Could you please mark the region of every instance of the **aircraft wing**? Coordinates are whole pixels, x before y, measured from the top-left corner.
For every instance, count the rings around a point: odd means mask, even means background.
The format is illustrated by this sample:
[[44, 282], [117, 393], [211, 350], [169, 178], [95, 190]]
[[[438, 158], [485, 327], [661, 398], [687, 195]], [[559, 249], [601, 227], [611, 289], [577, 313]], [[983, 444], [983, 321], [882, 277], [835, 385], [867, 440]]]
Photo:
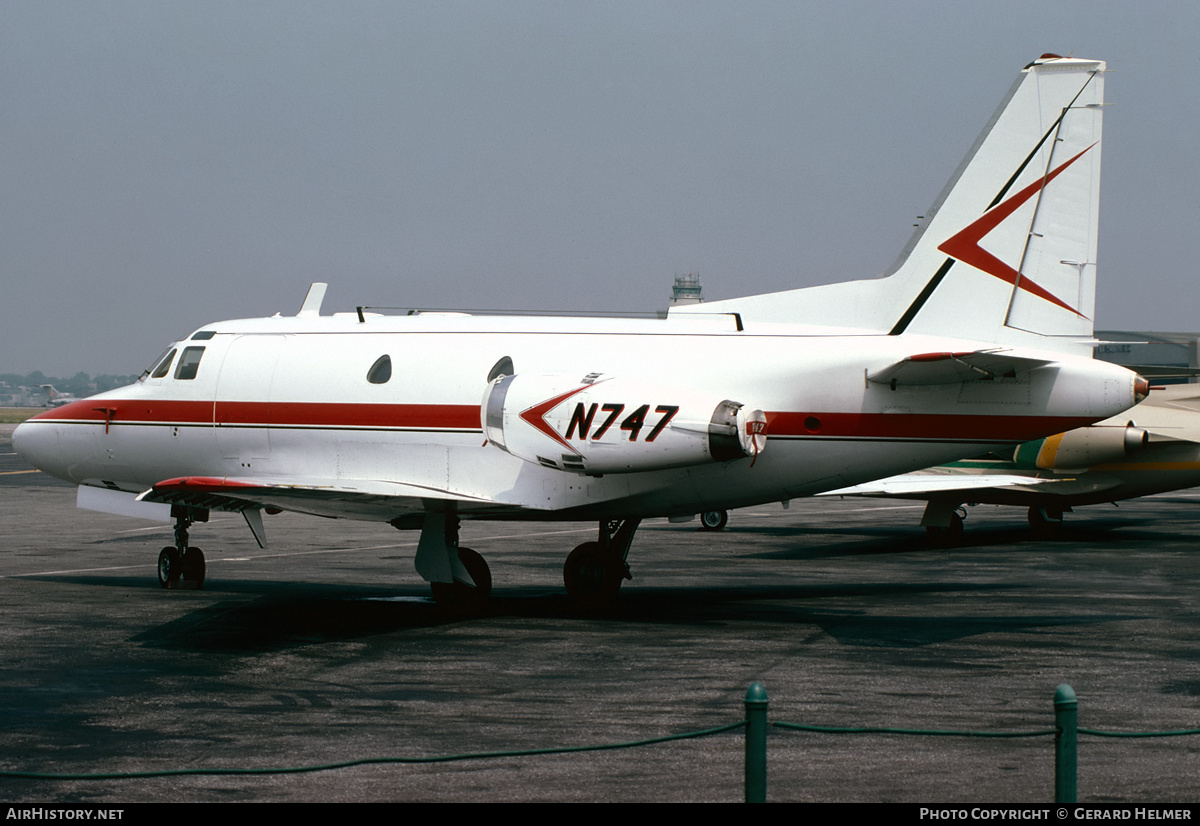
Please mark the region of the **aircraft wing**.
[[474, 508], [491, 511], [518, 508], [481, 498], [428, 486], [378, 480], [312, 480], [302, 485], [289, 481], [192, 476], [163, 480], [137, 497], [139, 501], [180, 505], [213, 510], [245, 513], [250, 510], [269, 509], [296, 511], [320, 516], [343, 517], [353, 514], [377, 518], [383, 516], [392, 519], [436, 509], [437, 502], [454, 503], [462, 510]]
[[1020, 488], [1060, 482], [1064, 480], [1011, 474], [926, 473], [918, 472], [900, 475], [818, 494], [820, 496], [851, 496], [892, 497], [925, 499], [934, 494], [987, 489]]
[[1018, 370], [1026, 371], [1050, 363], [1045, 360], [1012, 355], [1000, 350], [989, 349], [964, 352], [935, 352], [915, 354], [867, 376], [867, 380], [874, 383], [916, 385], [954, 384], [968, 381], [999, 378], [1015, 375]]

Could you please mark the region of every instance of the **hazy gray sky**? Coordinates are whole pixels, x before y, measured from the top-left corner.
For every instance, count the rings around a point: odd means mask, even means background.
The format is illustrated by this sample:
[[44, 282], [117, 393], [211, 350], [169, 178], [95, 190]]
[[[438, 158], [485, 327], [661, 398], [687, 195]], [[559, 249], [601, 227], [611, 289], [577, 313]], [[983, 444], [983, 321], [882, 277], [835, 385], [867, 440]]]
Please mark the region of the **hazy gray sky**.
[[878, 275], [886, 270], [1024, 64], [1046, 51], [1108, 60], [1097, 323], [1100, 328], [1200, 331], [1200, 93], [1200, 2], [767, 2], [508, 0], [485, 2], [223, 2], [2, 0], [0, 9], [0, 372], [138, 373], [169, 343], [208, 321], [297, 311], [309, 281], [329, 281], [326, 312], [366, 305], [631, 310], [664, 308], [675, 273], [698, 272], [713, 299]]

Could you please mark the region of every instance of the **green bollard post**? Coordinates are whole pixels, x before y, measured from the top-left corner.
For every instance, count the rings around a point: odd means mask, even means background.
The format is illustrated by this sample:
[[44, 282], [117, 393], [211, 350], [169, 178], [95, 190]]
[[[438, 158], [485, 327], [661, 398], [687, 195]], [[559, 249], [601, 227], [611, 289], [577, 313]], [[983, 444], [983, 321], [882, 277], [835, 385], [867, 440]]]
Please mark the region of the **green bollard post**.
[[1073, 804], [1077, 802], [1077, 718], [1078, 704], [1076, 695], [1071, 686], [1062, 683], [1056, 690], [1054, 703], [1055, 711], [1055, 722], [1058, 732], [1055, 738], [1055, 804]]
[[746, 717], [745, 762], [745, 803], [766, 803], [767, 769], [766, 747], [768, 702], [766, 690], [762, 683], [756, 682], [749, 687], [744, 700]]

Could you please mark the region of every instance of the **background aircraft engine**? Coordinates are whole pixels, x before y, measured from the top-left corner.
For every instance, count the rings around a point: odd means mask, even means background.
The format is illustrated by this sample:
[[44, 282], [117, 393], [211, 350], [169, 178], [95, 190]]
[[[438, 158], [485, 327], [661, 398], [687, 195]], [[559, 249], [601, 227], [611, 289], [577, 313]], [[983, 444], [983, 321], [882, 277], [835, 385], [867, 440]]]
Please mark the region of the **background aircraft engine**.
[[658, 470], [748, 458], [753, 462], [766, 446], [766, 421], [764, 412], [701, 390], [684, 390], [652, 381], [623, 379], [607, 374], [586, 375], [521, 375], [500, 377], [489, 385], [482, 404], [483, 429], [489, 442], [526, 461], [570, 472], [597, 474]]
[[1081, 428], [1021, 445], [1016, 450], [1014, 460], [1019, 466], [1060, 471], [1075, 471], [1089, 468], [1102, 463], [1121, 460], [1147, 444], [1149, 440], [1148, 432], [1130, 423], [1124, 426], [1094, 426]]

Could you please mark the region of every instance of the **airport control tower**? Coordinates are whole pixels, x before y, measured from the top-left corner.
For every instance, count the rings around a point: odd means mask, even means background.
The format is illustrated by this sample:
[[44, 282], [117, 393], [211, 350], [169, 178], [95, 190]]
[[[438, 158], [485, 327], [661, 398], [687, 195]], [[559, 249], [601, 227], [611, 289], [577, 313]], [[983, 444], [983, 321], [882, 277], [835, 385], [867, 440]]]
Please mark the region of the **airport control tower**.
[[673, 290], [670, 306], [703, 303], [699, 274], [695, 273], [689, 273], [685, 275], [675, 275]]

